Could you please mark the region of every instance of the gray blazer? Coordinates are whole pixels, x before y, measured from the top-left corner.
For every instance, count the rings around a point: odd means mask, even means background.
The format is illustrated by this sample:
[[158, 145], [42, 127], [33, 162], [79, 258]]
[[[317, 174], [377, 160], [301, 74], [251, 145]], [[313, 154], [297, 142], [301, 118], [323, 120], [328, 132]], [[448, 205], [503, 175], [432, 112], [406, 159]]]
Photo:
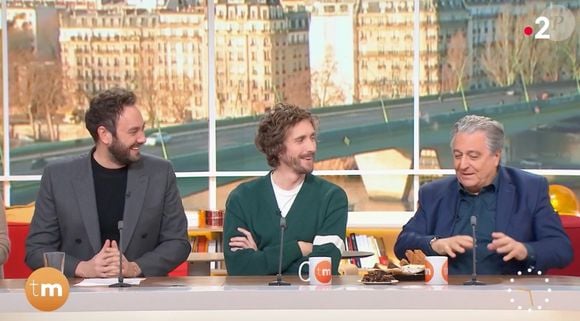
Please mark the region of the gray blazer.
[[4, 278], [3, 269], [3, 264], [7, 261], [10, 250], [10, 241], [8, 235], [8, 231], [6, 219], [6, 215], [4, 207], [4, 203], [0, 195], [0, 279]]
[[[72, 278], [79, 262], [89, 260], [102, 248], [97, 210], [91, 161], [92, 152], [70, 160], [54, 163], [44, 169], [28, 236], [26, 242], [26, 264], [34, 270], [43, 266], [43, 253], [49, 251], [62, 251], [66, 253], [65, 262], [65, 275]], [[150, 155], [142, 155], [139, 161], [130, 165], [128, 172], [125, 207], [123, 216], [124, 226], [122, 233], [122, 250], [127, 259], [138, 264], [144, 276], [164, 276], [187, 258], [191, 250], [187, 235], [187, 222], [180, 196], [177, 188], [174, 170], [168, 161]]]

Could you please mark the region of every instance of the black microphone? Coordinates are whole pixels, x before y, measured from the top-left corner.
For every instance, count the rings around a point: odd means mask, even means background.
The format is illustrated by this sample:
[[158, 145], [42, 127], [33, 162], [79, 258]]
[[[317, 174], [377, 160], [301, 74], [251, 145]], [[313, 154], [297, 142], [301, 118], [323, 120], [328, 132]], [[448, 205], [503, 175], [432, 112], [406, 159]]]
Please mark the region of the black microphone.
[[478, 280], [477, 281], [476, 262], [477, 262], [476, 258], [477, 242], [476, 233], [477, 217], [474, 215], [472, 215], [470, 220], [472, 229], [473, 246], [472, 253], [472, 276], [471, 280], [464, 282], [464, 285], [485, 285], [485, 283]]
[[118, 287], [122, 288], [127, 287], [131, 287], [131, 284], [125, 283], [124, 282], [124, 278], [122, 272], [122, 256], [123, 258], [122, 244], [123, 236], [122, 238], [123, 222], [121, 219], [119, 222], [118, 220], [119, 240], [119, 269], [118, 282], [114, 284], [109, 285], [109, 287]]
[[280, 240], [279, 263], [277, 276], [276, 280], [268, 283], [269, 286], [287, 286], [291, 284], [288, 282], [282, 281], [282, 264], [283, 252], [284, 236], [284, 232], [287, 226], [285, 217], [281, 216], [280, 219]]

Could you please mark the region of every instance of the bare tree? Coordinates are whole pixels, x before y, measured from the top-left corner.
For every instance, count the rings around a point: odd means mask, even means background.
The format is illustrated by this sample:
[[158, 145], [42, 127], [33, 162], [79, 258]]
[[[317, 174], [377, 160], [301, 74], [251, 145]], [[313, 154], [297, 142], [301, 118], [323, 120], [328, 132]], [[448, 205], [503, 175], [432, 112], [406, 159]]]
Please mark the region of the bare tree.
[[332, 47], [328, 45], [325, 49], [325, 56], [323, 65], [321, 69], [317, 70], [312, 73], [312, 89], [311, 93], [313, 106], [318, 106], [322, 107], [327, 105], [343, 103], [346, 97], [344, 93], [337, 83], [332, 79], [337, 70], [337, 64]]
[[381, 109], [385, 123], [388, 123], [388, 116], [386, 107], [384, 101], [385, 94], [388, 92], [393, 92], [393, 84], [387, 77], [381, 76], [382, 77], [376, 78], [369, 83], [364, 84], [369, 87], [371, 90], [372, 99], [377, 99], [380, 101]]
[[17, 67], [18, 75], [14, 77], [19, 79], [17, 87], [18, 93], [12, 96], [14, 98], [13, 106], [19, 106], [19, 110], [26, 114], [35, 139], [41, 139], [42, 137], [40, 129], [41, 123], [46, 124], [46, 132], [50, 141], [55, 141], [59, 140], [58, 124], [61, 120], [57, 118], [60, 110], [66, 105], [65, 95], [63, 93], [63, 77], [61, 65], [55, 62], [42, 62], [33, 60]]
[[84, 122], [84, 118], [85, 112], [89, 105], [90, 100], [94, 94], [87, 91], [78, 83], [76, 79], [72, 79], [66, 78], [65, 81], [68, 92], [70, 96], [70, 101], [72, 108], [71, 112], [72, 120], [75, 124], [80, 124], [78, 123]]
[[552, 48], [553, 44], [548, 42], [535, 40], [531, 37], [525, 37], [521, 34], [524, 27], [534, 21], [539, 14], [538, 9], [533, 5], [522, 5], [513, 7], [509, 5], [503, 7], [496, 21], [496, 32], [495, 39], [489, 39], [481, 60], [482, 67], [490, 79], [499, 86], [509, 86], [514, 84], [519, 77], [523, 87], [526, 101], [530, 101], [526, 86], [537, 81], [538, 76], [543, 77], [548, 74], [557, 74], [562, 64], [562, 59], [558, 59], [558, 55], [554, 56]]
[[37, 130], [35, 123], [37, 111], [37, 106], [34, 105], [33, 98], [34, 90], [33, 85], [36, 71], [34, 49], [34, 37], [31, 25], [25, 21], [24, 16], [20, 15], [16, 15], [13, 20], [7, 21], [8, 29], [8, 45], [9, 77], [10, 85], [9, 89], [10, 105], [11, 123], [14, 126], [18, 118], [17, 115], [26, 115], [34, 138], [36, 139], [40, 138], [40, 134]]
[[457, 31], [450, 39], [447, 45], [447, 53], [445, 59], [445, 63], [442, 67], [442, 85], [441, 92], [458, 92], [468, 80], [465, 76], [464, 71], [468, 62], [467, 55], [467, 43], [464, 31]]
[[310, 70], [301, 70], [295, 72], [289, 76], [286, 80], [286, 84], [283, 90], [283, 98], [285, 102], [297, 105], [303, 107], [310, 107], [312, 104], [312, 100], [310, 95], [311, 89], [311, 85]]
[[386, 94], [385, 93], [389, 92], [389, 79], [386, 77], [382, 76], [378, 78], [377, 78], [367, 81], [363, 81], [363, 85], [368, 88], [370, 89], [370, 99], [378, 99], [384, 96]]
[[183, 83], [183, 87], [172, 87], [169, 91], [168, 100], [169, 104], [169, 112], [177, 122], [184, 123], [191, 119], [191, 106], [190, 102], [193, 95], [193, 83], [190, 77], [184, 76]]
[[491, 37], [488, 41], [480, 61], [484, 71], [493, 82], [502, 87], [513, 85], [519, 73], [518, 66], [518, 62], [521, 52], [523, 44], [522, 37], [519, 36], [521, 32], [516, 30], [515, 16], [513, 15], [514, 9], [510, 4], [502, 7], [501, 11], [495, 23], [496, 29], [495, 38]]
[[464, 31], [458, 31], [450, 38], [447, 48], [447, 55], [443, 66], [442, 77], [443, 80], [442, 85], [442, 92], [450, 91], [451, 92], [461, 92], [463, 103], [465, 111], [468, 111], [468, 105], [465, 97], [464, 88], [465, 84], [467, 84], [469, 79], [465, 74], [465, 69], [469, 63], [466, 37]]
[[[546, 45], [545, 41], [539, 41], [535, 40], [531, 37], [524, 38], [521, 33], [525, 26], [535, 19], [539, 14], [539, 12], [534, 5], [529, 5], [524, 7], [523, 12], [525, 13], [516, 17], [514, 35], [521, 35], [515, 38], [522, 38], [521, 49], [517, 62], [517, 66], [519, 70], [522, 83], [524, 87], [535, 82], [536, 78], [541, 72], [539, 67], [547, 62], [546, 60], [552, 60], [550, 47]], [[526, 99], [529, 100], [529, 98], [526, 90]]]
[[32, 67], [30, 75], [30, 79], [32, 91], [32, 105], [36, 107], [37, 118], [43, 118], [47, 126], [47, 130], [50, 141], [55, 141], [59, 140], [58, 123], [61, 121], [55, 118], [59, 110], [66, 105], [66, 98], [63, 94], [63, 75], [61, 65], [54, 62], [36, 62]]
[[156, 53], [154, 49], [155, 45], [153, 41], [145, 38], [142, 34], [139, 38], [139, 52], [137, 66], [138, 66], [134, 81], [135, 83], [136, 91], [140, 102], [140, 106], [144, 109], [147, 116], [147, 121], [151, 127], [155, 127], [158, 120], [159, 104], [161, 101], [161, 93], [157, 84], [157, 80], [155, 76], [155, 64]]
[[568, 41], [562, 42], [559, 46], [559, 51], [564, 53], [566, 60], [566, 64], [565, 68], [570, 74], [572, 79], [576, 80], [577, 92], [580, 95], [580, 70], [578, 44], [580, 36], [580, 33], [576, 32]]
[[9, 60], [9, 78], [12, 84], [10, 88], [10, 112], [13, 117], [11, 117], [11, 123], [17, 121], [17, 115], [26, 115], [32, 134], [33, 139], [39, 139], [40, 135], [35, 124], [37, 116], [37, 108], [34, 104], [33, 100], [34, 86], [34, 70], [32, 58], [25, 58], [28, 60]]
[[[548, 82], [554, 82], [559, 81], [568, 64], [568, 58], [563, 47], [567, 46], [566, 42], [541, 41], [539, 45], [539, 51], [542, 55], [541, 60], [538, 66], [538, 80]], [[555, 45], [558, 50], [553, 50]]]

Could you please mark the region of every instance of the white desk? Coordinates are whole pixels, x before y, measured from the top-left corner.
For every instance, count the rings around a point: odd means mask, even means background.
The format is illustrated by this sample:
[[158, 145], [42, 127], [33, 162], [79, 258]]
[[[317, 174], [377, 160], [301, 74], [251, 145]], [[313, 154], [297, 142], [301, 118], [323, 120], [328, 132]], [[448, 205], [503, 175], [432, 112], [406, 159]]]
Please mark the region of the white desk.
[[[580, 320], [580, 278], [566, 277], [551, 278], [551, 283], [546, 285], [543, 278], [517, 279], [512, 283], [509, 279], [493, 278], [484, 278], [490, 285], [479, 287], [457, 285], [441, 286], [427, 286], [420, 282], [402, 282], [396, 285], [361, 285], [356, 276], [334, 277], [332, 286], [318, 287], [306, 285], [296, 278], [284, 278], [293, 284], [287, 287], [270, 287], [265, 284], [276, 277], [208, 277], [150, 278], [138, 287], [122, 289], [72, 287], [67, 303], [56, 312], [37, 312], [27, 301], [23, 290], [24, 280], [0, 280], [0, 320], [36, 320], [88, 320], [119, 319], [125, 317], [142, 320], [166, 320], [170, 319], [185, 320], [260, 320], [264, 319], [281, 320], [369, 320], [375, 316], [379, 320], [397, 318], [401, 320], [465, 320], [466, 315], [471, 320], [567, 320]], [[545, 292], [551, 288], [551, 301], [538, 310], [535, 305], [536, 297]], [[459, 284], [469, 277], [452, 278], [452, 284]], [[73, 284], [79, 280], [70, 280]]]

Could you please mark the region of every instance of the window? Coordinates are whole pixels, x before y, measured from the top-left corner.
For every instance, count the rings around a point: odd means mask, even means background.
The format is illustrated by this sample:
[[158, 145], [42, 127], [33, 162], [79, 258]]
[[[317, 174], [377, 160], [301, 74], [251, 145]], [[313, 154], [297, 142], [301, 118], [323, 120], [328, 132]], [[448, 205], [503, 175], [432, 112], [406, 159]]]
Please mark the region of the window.
[[[514, 125], [508, 106], [518, 111], [518, 133], [509, 133], [509, 144], [503, 154], [506, 164], [545, 170], [551, 181], [569, 185], [578, 196], [580, 169], [579, 143], [574, 119], [564, 117], [556, 123], [550, 120], [551, 106], [567, 109], [569, 100], [578, 105], [577, 96], [555, 92], [545, 101], [532, 96], [532, 107], [521, 105], [523, 88], [514, 88], [514, 95], [502, 95], [504, 88], [488, 98], [487, 106], [481, 106], [468, 95], [465, 106], [458, 89], [457, 69], [445, 73], [440, 66], [448, 66], [448, 43], [456, 40], [456, 31], [466, 31], [473, 21], [472, 39], [461, 40], [469, 47], [464, 58], [470, 62], [462, 88], [483, 92], [497, 86], [481, 62], [486, 43], [507, 35], [521, 34], [521, 30], [503, 31], [489, 10], [471, 12], [444, 4], [454, 17], [452, 23], [439, 18], [431, 5], [421, 9], [419, 61], [414, 60], [414, 28], [411, 1], [381, 1], [377, 9], [362, 1], [355, 30], [350, 19], [333, 19], [330, 27], [323, 25], [322, 20], [356, 9], [343, 2], [314, 1], [319, 11], [311, 16], [298, 8], [290, 14], [264, 0], [240, 10], [216, 1], [216, 34], [215, 57], [208, 54], [205, 12], [179, 11], [178, 17], [168, 18], [172, 14], [137, 10], [126, 17], [100, 16], [98, 12], [76, 12], [62, 21], [58, 46], [68, 77], [75, 77], [70, 86], [79, 92], [70, 95], [72, 106], [87, 106], [86, 99], [98, 90], [117, 85], [134, 88], [141, 99], [159, 102], [164, 118], [183, 117], [174, 123], [161, 125], [175, 128], [191, 126], [217, 140], [217, 150], [209, 150], [208, 143], [195, 138], [181, 144], [168, 144], [168, 158], [174, 162], [185, 207], [189, 210], [205, 207], [222, 207], [228, 190], [260, 171], [269, 170], [251, 144], [255, 128], [245, 126], [237, 131], [206, 132], [208, 120], [215, 115], [217, 127], [259, 116], [280, 97], [302, 106], [324, 107], [329, 110], [337, 106], [363, 116], [348, 118], [343, 129], [322, 123], [317, 168], [324, 170], [326, 177], [347, 190], [353, 211], [390, 211], [411, 212], [415, 207], [419, 184], [432, 177], [419, 169], [442, 169], [437, 175], [453, 173], [447, 138], [451, 121], [473, 106], [492, 114], [510, 128]], [[11, 115], [4, 115], [13, 127], [2, 129], [5, 134], [37, 135], [34, 144], [51, 144], [50, 156], [24, 155], [23, 142], [10, 142], [10, 172], [1, 179], [10, 183], [9, 204], [31, 203], [42, 169], [41, 164], [79, 153], [57, 147], [68, 144], [47, 142], [52, 139], [46, 123], [38, 113], [38, 129], [15, 123]], [[571, 86], [570, 93], [576, 88], [567, 67], [559, 67], [538, 61], [538, 83], [555, 81], [554, 88]], [[58, 124], [60, 140], [88, 147], [93, 144], [81, 127], [70, 131], [64, 129], [68, 124]], [[429, 150], [414, 160], [414, 118], [419, 119], [419, 150]], [[419, 68], [420, 101], [413, 106], [414, 68]], [[26, 97], [11, 97], [10, 111], [25, 111]], [[179, 113], [163, 104], [169, 98], [182, 101], [186, 108]], [[10, 82], [10, 94], [26, 92], [14, 88], [28, 79]], [[395, 179], [397, 187], [390, 191], [379, 183]], [[22, 77], [25, 66], [4, 66]], [[234, 21], [237, 17], [247, 19], [249, 31]], [[215, 75], [208, 76], [208, 60], [215, 62]], [[103, 31], [102, 24], [111, 25], [120, 32]], [[160, 18], [164, 19], [187, 24], [176, 28]], [[161, 150], [145, 147], [144, 151], [161, 155]], [[207, 92], [214, 78], [217, 92]], [[215, 164], [209, 164], [208, 153], [213, 153]], [[567, 172], [549, 172], [562, 167]], [[85, 135], [77, 137], [68, 133], [79, 132]], [[143, 107], [143, 117], [150, 118]], [[7, 48], [13, 55], [16, 48]]]

